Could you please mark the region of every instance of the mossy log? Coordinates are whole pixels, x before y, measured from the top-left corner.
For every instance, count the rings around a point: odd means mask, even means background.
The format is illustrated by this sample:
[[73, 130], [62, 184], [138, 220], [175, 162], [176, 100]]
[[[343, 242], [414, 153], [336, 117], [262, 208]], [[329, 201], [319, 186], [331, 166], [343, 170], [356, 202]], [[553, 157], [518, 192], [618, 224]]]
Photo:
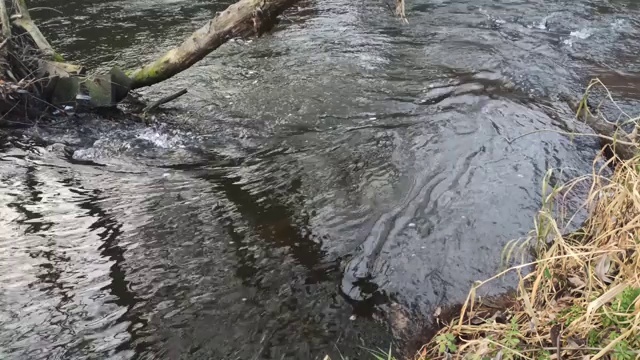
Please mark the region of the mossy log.
[[[241, 0], [219, 13], [175, 48], [171, 50], [156, 60], [136, 70], [124, 72], [114, 67], [108, 75], [88, 76], [82, 67], [62, 62], [62, 57], [58, 55], [33, 21], [29, 13], [26, 0], [0, 0], [0, 22], [2, 22], [2, 33], [13, 49], [31, 48], [38, 51], [14, 51], [10, 57], [2, 51], [7, 42], [0, 41], [0, 73], [8, 75], [12, 83], [30, 84], [31, 89], [20, 89], [21, 97], [26, 101], [30, 98], [37, 98], [36, 102], [60, 107], [69, 105], [75, 107], [87, 105], [91, 107], [113, 106], [125, 98], [130, 90], [152, 85], [168, 79], [190, 67], [229, 40], [237, 37], [259, 36], [268, 31], [277, 23], [277, 16], [299, 0]], [[2, 67], [2, 61], [12, 58], [14, 63]], [[8, 3], [13, 3], [11, 16], [7, 13]], [[12, 36], [12, 30], [21, 36]], [[10, 97], [5, 97], [10, 106]]]
[[256, 35], [258, 36], [272, 28], [280, 14], [299, 0], [240, 0], [223, 11], [205, 25], [196, 31], [179, 46], [169, 51], [157, 60], [142, 67], [128, 74], [132, 80], [132, 89], [149, 86], [165, 80], [187, 69], [232, 38]]

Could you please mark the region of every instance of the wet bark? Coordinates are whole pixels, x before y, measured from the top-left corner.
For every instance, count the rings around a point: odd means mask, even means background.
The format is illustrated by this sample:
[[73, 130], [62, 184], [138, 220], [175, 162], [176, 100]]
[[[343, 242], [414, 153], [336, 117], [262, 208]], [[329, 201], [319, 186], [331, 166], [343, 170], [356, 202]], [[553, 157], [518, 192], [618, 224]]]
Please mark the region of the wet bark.
[[139, 88], [152, 85], [168, 79], [190, 67], [229, 40], [237, 37], [258, 36], [272, 28], [280, 14], [299, 0], [242, 0], [230, 6], [190, 36], [179, 46], [169, 51], [157, 60], [129, 74], [132, 80], [131, 89]]

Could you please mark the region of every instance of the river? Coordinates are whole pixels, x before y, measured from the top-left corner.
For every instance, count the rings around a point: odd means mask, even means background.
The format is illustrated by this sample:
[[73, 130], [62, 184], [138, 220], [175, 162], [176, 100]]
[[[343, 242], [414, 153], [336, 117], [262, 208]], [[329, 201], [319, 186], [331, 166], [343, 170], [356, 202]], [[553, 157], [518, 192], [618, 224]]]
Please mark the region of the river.
[[[368, 359], [366, 348], [413, 349], [430, 327], [435, 309], [463, 302], [472, 283], [491, 276], [499, 269], [502, 246], [530, 231], [540, 203], [542, 178], [549, 167], [563, 170], [556, 180], [590, 171], [597, 144], [592, 138], [571, 138], [542, 129], [589, 131], [572, 120], [570, 110], [557, 98], [560, 93], [580, 94], [591, 76], [601, 77], [621, 104], [632, 109], [640, 96], [640, 4], [634, 1], [572, 0], [407, 0], [408, 25], [399, 22], [383, 1], [303, 0], [283, 18], [276, 31], [262, 38], [228, 43], [186, 72], [140, 93], [151, 101], [185, 87], [190, 90], [148, 126], [113, 112], [83, 116], [21, 130], [0, 130], [0, 359], [322, 359], [326, 353], [335, 358]], [[115, 64], [129, 69], [157, 56], [230, 4], [200, 0], [33, 0], [33, 15], [56, 49], [67, 58], [101, 71]], [[486, 289], [496, 295], [514, 285], [507, 279]]]

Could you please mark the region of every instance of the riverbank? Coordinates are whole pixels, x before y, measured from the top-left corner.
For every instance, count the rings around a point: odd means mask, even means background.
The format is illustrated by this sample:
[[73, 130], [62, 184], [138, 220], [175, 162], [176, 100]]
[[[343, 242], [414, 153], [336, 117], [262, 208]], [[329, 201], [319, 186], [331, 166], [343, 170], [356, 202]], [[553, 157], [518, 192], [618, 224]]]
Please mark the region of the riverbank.
[[[505, 250], [505, 259], [511, 260], [525, 249], [534, 248], [535, 260], [509, 269], [488, 280], [476, 283], [463, 306], [459, 316], [443, 327], [439, 332], [417, 355], [418, 359], [634, 359], [640, 358], [640, 242], [640, 155], [624, 160], [616, 156], [606, 159], [603, 151], [595, 160], [592, 173], [560, 186], [549, 186], [550, 171], [546, 175], [543, 187], [543, 205], [535, 220], [535, 228], [525, 241], [513, 242]], [[517, 289], [505, 308], [497, 308], [475, 294], [485, 284], [495, 281], [508, 272], [515, 272], [521, 276]], [[583, 209], [588, 213], [588, 219], [578, 231], [567, 231], [567, 225], [573, 217], [564, 212], [561, 205], [567, 194], [580, 183], [590, 187]], [[615, 167], [612, 177], [606, 175]], [[638, 118], [628, 121], [633, 124]]]

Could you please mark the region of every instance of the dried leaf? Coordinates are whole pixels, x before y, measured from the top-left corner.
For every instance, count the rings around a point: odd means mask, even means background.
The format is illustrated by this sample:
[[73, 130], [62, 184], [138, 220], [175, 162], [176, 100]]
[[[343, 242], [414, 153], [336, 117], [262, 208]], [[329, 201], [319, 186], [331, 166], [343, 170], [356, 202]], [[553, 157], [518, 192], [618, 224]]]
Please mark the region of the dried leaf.
[[583, 280], [576, 276], [573, 276], [568, 278], [569, 283], [570, 283], [577, 289], [584, 287], [586, 284]]
[[491, 349], [488, 342], [484, 341], [483, 341], [476, 350], [476, 354], [480, 356], [482, 356], [490, 352], [491, 350]]
[[508, 313], [504, 313], [500, 311], [498, 311], [490, 318], [493, 322], [494, 321], [497, 323], [503, 324], [507, 323], [509, 318], [509, 314]]
[[442, 312], [442, 308], [441, 307], [437, 307], [434, 313], [434, 317], [439, 317]]
[[612, 282], [612, 279], [608, 275], [609, 270], [610, 272], [611, 266], [611, 261], [608, 255], [604, 253], [600, 258], [594, 270], [595, 273], [598, 278], [605, 283], [608, 284]]
[[578, 348], [582, 346], [579, 340], [574, 338], [568, 338], [567, 341], [567, 347], [574, 348]]

